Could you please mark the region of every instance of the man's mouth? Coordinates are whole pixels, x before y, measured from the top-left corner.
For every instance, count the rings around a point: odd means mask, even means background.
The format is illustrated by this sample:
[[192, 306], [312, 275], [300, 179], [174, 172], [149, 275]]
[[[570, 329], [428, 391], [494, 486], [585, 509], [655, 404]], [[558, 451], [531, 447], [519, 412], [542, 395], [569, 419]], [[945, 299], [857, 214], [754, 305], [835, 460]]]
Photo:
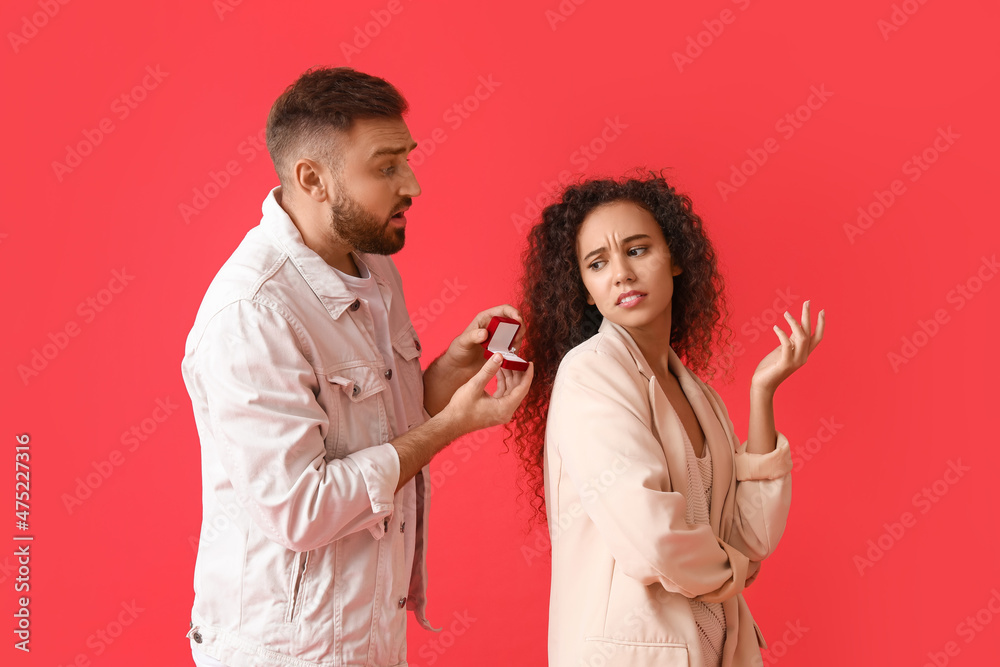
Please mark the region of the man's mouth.
[[390, 217], [390, 221], [396, 224], [405, 224], [406, 220], [405, 213], [408, 207], [397, 212]]

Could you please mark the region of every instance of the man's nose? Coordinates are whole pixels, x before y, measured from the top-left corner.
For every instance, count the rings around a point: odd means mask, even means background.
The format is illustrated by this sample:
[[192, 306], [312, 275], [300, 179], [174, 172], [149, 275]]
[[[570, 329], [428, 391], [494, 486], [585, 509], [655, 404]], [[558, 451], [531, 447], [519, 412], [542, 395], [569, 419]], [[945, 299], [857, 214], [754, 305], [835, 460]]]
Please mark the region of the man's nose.
[[399, 194], [402, 196], [411, 197], [415, 197], [420, 195], [422, 191], [415, 175], [407, 163], [406, 171], [408, 172], [406, 178], [404, 178]]

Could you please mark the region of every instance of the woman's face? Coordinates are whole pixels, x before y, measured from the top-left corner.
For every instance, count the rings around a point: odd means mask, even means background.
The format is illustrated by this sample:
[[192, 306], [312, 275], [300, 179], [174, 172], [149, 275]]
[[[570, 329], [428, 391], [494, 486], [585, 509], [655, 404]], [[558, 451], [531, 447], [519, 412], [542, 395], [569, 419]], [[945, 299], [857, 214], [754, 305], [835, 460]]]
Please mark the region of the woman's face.
[[595, 305], [604, 317], [628, 329], [641, 329], [658, 324], [666, 324], [669, 336], [669, 323], [674, 276], [681, 274], [681, 268], [672, 263], [670, 252], [660, 227], [649, 211], [631, 202], [618, 201], [595, 208], [584, 220], [577, 235], [576, 252], [582, 279], [588, 295], [588, 303]]

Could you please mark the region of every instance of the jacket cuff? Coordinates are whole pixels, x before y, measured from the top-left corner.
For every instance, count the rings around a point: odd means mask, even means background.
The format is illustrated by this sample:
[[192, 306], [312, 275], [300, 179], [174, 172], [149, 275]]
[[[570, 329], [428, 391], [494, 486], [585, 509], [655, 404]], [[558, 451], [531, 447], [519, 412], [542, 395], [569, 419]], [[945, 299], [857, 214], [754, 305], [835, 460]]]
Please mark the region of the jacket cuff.
[[775, 450], [766, 454], [746, 453], [747, 443], [745, 442], [738, 447], [734, 455], [737, 481], [760, 480], [771, 480], [780, 478], [789, 473], [793, 467], [788, 440], [782, 433], [777, 432], [777, 444]]
[[391, 444], [386, 443], [381, 445], [363, 449], [348, 456], [358, 467], [366, 486], [371, 505], [372, 512], [377, 515], [391, 512], [394, 502], [394, 498], [400, 475], [400, 466], [397, 452]]

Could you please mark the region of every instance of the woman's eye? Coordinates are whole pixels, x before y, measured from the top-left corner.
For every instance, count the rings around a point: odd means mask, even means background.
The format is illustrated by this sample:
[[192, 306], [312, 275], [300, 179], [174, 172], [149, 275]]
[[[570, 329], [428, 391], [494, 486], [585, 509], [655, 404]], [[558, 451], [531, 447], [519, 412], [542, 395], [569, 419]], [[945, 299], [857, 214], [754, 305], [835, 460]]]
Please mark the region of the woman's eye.
[[638, 256], [644, 254], [648, 248], [639, 246], [640, 247], [634, 247], [629, 249], [628, 253], [633, 256]]
[[596, 271], [600, 269], [606, 262], [602, 260], [599, 260], [594, 262], [589, 265], [589, 268]]

